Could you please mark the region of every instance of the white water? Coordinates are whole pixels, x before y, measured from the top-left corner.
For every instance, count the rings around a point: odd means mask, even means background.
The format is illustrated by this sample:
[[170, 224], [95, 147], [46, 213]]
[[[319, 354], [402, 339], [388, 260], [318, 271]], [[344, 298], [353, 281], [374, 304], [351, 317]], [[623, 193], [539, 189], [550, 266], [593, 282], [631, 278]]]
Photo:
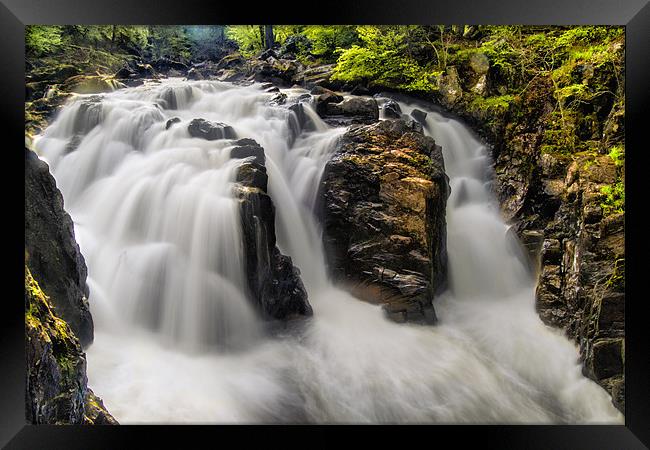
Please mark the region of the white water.
[[[224, 83], [172, 81], [113, 92], [102, 97], [103, 109], [79, 114], [78, 104], [69, 105], [36, 143], [37, 151], [49, 162], [75, 223], [77, 237], [89, 268], [90, 304], [95, 323], [95, 342], [87, 351], [89, 384], [120, 423], [332, 422], [499, 423], [623, 423], [622, 415], [612, 406], [604, 390], [581, 375], [576, 347], [557, 332], [542, 325], [534, 310], [533, 282], [516, 254], [518, 244], [510, 240], [489, 190], [490, 162], [485, 148], [459, 123], [429, 111], [426, 131], [442, 145], [452, 189], [447, 210], [450, 290], [435, 302], [441, 324], [431, 327], [394, 323], [385, 319], [379, 307], [359, 301], [327, 281], [319, 230], [313, 212], [319, 178], [342, 129], [330, 129], [310, 111], [318, 131], [302, 134], [290, 148], [289, 111], [266, 104], [271, 96], [255, 86], [243, 87]], [[266, 150], [270, 194], [275, 202], [278, 244], [300, 269], [315, 313], [302, 330], [271, 339], [245, 299], [239, 219], [231, 188], [238, 162], [227, 158], [232, 141], [207, 141], [189, 137], [186, 124], [196, 116], [233, 125], [239, 137], [255, 138]], [[76, 129], [93, 127], [76, 150], [66, 155], [64, 149], [74, 133]], [[161, 100], [169, 88], [176, 90], [180, 110], [167, 110]], [[166, 119], [178, 116], [182, 121], [165, 131]], [[291, 98], [305, 91], [287, 90]]]

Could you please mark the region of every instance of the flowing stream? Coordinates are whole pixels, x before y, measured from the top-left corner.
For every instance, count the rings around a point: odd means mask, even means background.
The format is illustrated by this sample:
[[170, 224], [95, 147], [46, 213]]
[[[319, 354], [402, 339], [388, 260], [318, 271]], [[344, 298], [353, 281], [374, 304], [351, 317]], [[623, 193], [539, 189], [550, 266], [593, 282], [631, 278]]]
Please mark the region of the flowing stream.
[[[314, 205], [322, 171], [344, 129], [327, 127], [310, 108], [304, 108], [317, 129], [300, 132], [295, 115], [285, 107], [269, 104], [273, 96], [258, 85], [242, 86], [219, 82], [172, 79], [97, 96], [81, 96], [66, 106], [35, 143], [39, 156], [48, 162], [75, 224], [75, 233], [88, 266], [91, 310], [95, 321], [95, 340], [87, 352], [89, 384], [120, 423], [551, 423], [624, 423], [605, 391], [581, 374], [577, 348], [557, 331], [544, 326], [534, 310], [534, 282], [521, 258], [518, 243], [501, 219], [490, 188], [491, 163], [487, 150], [462, 124], [428, 109], [425, 130], [442, 146], [452, 191], [447, 210], [450, 289], [434, 301], [440, 323], [434, 327], [394, 323], [385, 318], [379, 306], [361, 302], [329, 282]], [[239, 211], [231, 190], [240, 161], [228, 158], [232, 140], [209, 141], [189, 136], [187, 125], [194, 117], [231, 124], [240, 138], [253, 138], [265, 149], [270, 193], [275, 205], [278, 246], [299, 267], [315, 314], [300, 327], [271, 336], [246, 299]], [[307, 91], [287, 88], [288, 104]], [[402, 111], [408, 113], [413, 106], [401, 102]], [[181, 121], [168, 127], [167, 120], [176, 117]]]

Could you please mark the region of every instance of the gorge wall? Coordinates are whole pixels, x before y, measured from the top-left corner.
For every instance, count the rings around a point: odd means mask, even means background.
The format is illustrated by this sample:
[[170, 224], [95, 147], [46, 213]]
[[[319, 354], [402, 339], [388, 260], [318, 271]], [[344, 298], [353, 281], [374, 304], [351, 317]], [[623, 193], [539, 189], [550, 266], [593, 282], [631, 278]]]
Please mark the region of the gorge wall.
[[71, 217], [63, 210], [63, 199], [46, 164], [31, 151], [25, 148], [25, 301], [27, 385], [25, 401], [27, 422], [38, 424], [118, 424], [105, 408], [102, 402], [87, 385], [86, 360], [83, 348], [93, 341], [93, 325], [86, 297], [88, 290], [86, 283], [87, 268], [75, 240]]

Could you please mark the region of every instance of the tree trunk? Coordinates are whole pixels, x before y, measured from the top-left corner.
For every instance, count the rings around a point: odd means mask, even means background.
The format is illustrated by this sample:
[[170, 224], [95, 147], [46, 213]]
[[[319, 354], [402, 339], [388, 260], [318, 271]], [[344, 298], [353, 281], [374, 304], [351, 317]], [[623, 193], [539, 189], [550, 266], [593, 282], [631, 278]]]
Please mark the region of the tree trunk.
[[269, 49], [273, 47], [275, 43], [274, 37], [273, 26], [271, 25], [265, 25], [265, 49]]
[[265, 47], [264, 30], [264, 25], [260, 25], [258, 26], [260, 39], [261, 47], [263, 48]]

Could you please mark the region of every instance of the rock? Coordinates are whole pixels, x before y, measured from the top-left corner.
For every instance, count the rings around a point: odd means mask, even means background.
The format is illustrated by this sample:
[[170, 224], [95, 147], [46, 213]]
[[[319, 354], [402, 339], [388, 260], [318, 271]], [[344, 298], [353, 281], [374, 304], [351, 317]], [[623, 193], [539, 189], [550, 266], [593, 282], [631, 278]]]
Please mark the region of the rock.
[[285, 103], [287, 99], [287, 95], [284, 93], [280, 92], [271, 98], [271, 99], [269, 103], [273, 105], [281, 105]]
[[233, 128], [230, 126], [222, 123], [212, 122], [202, 119], [193, 119], [188, 126], [188, 133], [193, 137], [209, 140], [226, 139], [236, 139], [237, 135]]
[[[25, 286], [26, 380], [25, 410], [27, 421], [32, 424], [80, 424], [91, 423], [118, 424], [108, 412], [99, 398], [87, 388], [86, 363], [85, 355], [77, 338], [67, 323], [55, 315], [53, 305], [32, 275], [29, 268], [25, 265]], [[94, 422], [87, 419], [93, 416]]]
[[401, 109], [398, 103], [392, 100], [389, 100], [383, 105], [382, 109], [384, 117], [389, 118], [399, 119], [402, 115]]
[[[341, 116], [344, 118], [343, 123], [372, 123], [378, 120], [379, 116], [379, 111], [377, 102], [374, 98], [358, 97], [348, 97], [337, 103], [330, 102], [324, 103], [317, 103], [317, 111], [321, 117], [330, 118], [333, 116]], [[320, 100], [323, 96], [329, 94], [324, 94], [318, 97]]]
[[444, 106], [451, 107], [461, 99], [462, 95], [462, 88], [456, 67], [452, 66], [447, 69], [446, 73], [440, 77], [439, 86], [439, 91], [441, 95], [441, 99]]
[[125, 87], [124, 84], [111, 77], [79, 75], [68, 79], [63, 83], [62, 88], [64, 91], [80, 94], [93, 94], [109, 92]]
[[170, 76], [170, 73], [179, 75], [188, 71], [189, 67], [185, 64], [179, 61], [175, 61], [168, 58], [163, 58], [158, 59], [151, 63], [151, 65], [156, 71], [161, 72], [167, 72]]
[[359, 85], [354, 86], [350, 91], [351, 96], [352, 95], [356, 95], [363, 96], [371, 95], [372, 93], [370, 89], [364, 85], [359, 84]]
[[166, 121], [165, 129], [168, 130], [172, 126], [177, 123], [181, 122], [181, 119], [177, 117], [175, 117], [170, 119]]
[[264, 149], [255, 141], [251, 139], [241, 139], [235, 142], [236, 146], [231, 150], [231, 158], [248, 158], [252, 157], [254, 162], [262, 166], [266, 165], [265, 164], [265, 158]]
[[344, 100], [343, 96], [337, 94], [332, 91], [327, 90], [327, 91], [323, 93], [318, 95], [315, 100], [315, 107], [318, 114], [322, 116], [327, 114], [327, 105], [331, 103], [338, 103]]
[[120, 425], [117, 421], [107, 410], [103, 403], [102, 399], [96, 396], [92, 390], [88, 387], [85, 402], [84, 425]]
[[63, 197], [59, 191], [46, 163], [40, 160], [32, 151], [25, 149], [25, 247], [31, 272], [41, 286], [48, 294], [56, 314], [68, 323], [85, 348], [93, 342], [93, 323], [87, 300], [89, 291], [86, 283], [87, 271], [84, 259], [75, 240], [72, 220], [64, 209]]
[[200, 71], [195, 68], [190, 68], [187, 73], [187, 78], [190, 80], [203, 80], [204, 78]]
[[418, 122], [411, 116], [405, 114], [401, 114], [401, 119], [406, 125], [410, 130], [419, 133], [423, 134], [423, 128], [422, 124]]
[[[280, 253], [276, 245], [275, 222], [275, 209], [271, 198], [266, 191], [267, 181], [266, 169], [263, 160], [257, 159], [244, 162], [241, 166], [237, 176], [238, 186], [236, 190], [240, 203], [243, 239], [243, 247], [246, 253], [245, 264], [246, 277], [253, 302], [263, 316], [270, 319], [283, 320], [312, 315], [312, 308], [308, 301], [308, 296], [300, 277], [300, 270], [293, 265], [291, 258]], [[259, 148], [263, 154], [263, 149], [252, 139], [243, 139], [238, 142], [241, 148]]]
[[490, 66], [490, 63], [488, 58], [485, 54], [481, 53], [472, 53], [469, 59], [469, 65], [472, 70], [478, 75], [483, 75], [487, 74]]
[[427, 113], [424, 112], [418, 109], [413, 109], [411, 113], [411, 116], [419, 123], [423, 125], [427, 124], [426, 123], [426, 119]]
[[[180, 87], [168, 87], [163, 90], [157, 103], [164, 109], [172, 110], [176, 110], [183, 106], [183, 103], [192, 98], [192, 86], [186, 85]], [[180, 98], [180, 105], [179, 102], [179, 96]]]
[[54, 66], [45, 66], [41, 68], [34, 68], [28, 71], [26, 77], [26, 81], [31, 82], [38, 82], [45, 81], [52, 84], [59, 84], [70, 78], [81, 74], [82, 72], [80, 68], [76, 66], [68, 64], [62, 64]]
[[277, 58], [278, 56], [274, 49], [267, 49], [260, 54], [259, 57], [260, 60], [266, 60], [269, 58]]
[[449, 189], [440, 147], [429, 137], [413, 132], [404, 120], [387, 120], [365, 126], [353, 126], [342, 138], [334, 155], [325, 168], [319, 193], [320, 206], [324, 227], [323, 236], [330, 272], [337, 281], [346, 285], [356, 296], [370, 302], [382, 304], [388, 316], [394, 320], [433, 324], [435, 317], [432, 302], [435, 293], [445, 288], [447, 267], [445, 210]]

